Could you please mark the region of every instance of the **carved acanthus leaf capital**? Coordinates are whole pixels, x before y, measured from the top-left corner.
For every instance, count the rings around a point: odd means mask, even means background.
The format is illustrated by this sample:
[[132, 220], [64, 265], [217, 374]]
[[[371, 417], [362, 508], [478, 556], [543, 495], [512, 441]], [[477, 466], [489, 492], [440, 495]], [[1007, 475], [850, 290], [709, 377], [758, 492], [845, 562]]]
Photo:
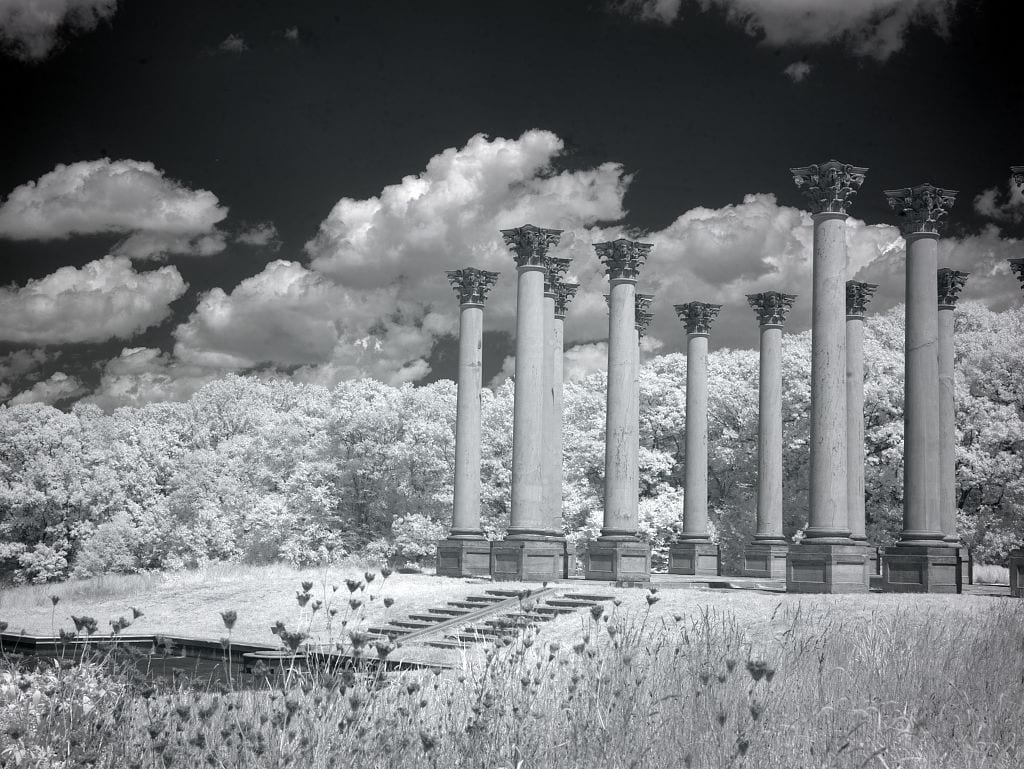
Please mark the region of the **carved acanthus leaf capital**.
[[459, 298], [460, 304], [472, 304], [483, 305], [488, 294], [500, 273], [482, 270], [475, 268], [465, 268], [446, 273], [451, 284]]
[[919, 186], [883, 191], [891, 207], [902, 217], [901, 230], [905, 236], [916, 233], [937, 234], [944, 225], [948, 213], [955, 201], [957, 191], [937, 187], [926, 183]]
[[653, 320], [654, 314], [651, 312], [644, 310], [639, 310], [636, 315], [636, 329], [640, 338], [645, 336], [650, 325]]
[[548, 250], [559, 243], [562, 230], [538, 228], [530, 223], [521, 227], [501, 231], [506, 245], [511, 251], [518, 267], [529, 266], [536, 266], [545, 267]]
[[938, 307], [951, 310], [956, 304], [960, 294], [966, 283], [969, 273], [949, 268], [940, 268], [937, 273]]
[[562, 278], [567, 271], [571, 262], [570, 259], [547, 257], [545, 261], [544, 293], [553, 296], [557, 293], [557, 285], [562, 282]]
[[846, 281], [846, 313], [847, 317], [863, 317], [866, 312], [866, 307], [877, 289], [879, 285], [870, 283], [851, 280]]
[[1009, 262], [1012, 273], [1016, 276], [1021, 283], [1022, 289], [1024, 289], [1024, 258], [1014, 258], [1008, 260]]
[[[653, 315], [649, 310], [655, 296], [651, 294], [646, 294], [636, 293], [634, 302], [635, 306], [635, 322], [638, 330], [643, 326], [645, 329]], [[648, 318], [645, 324], [643, 318]]]
[[654, 245], [621, 239], [593, 245], [598, 257], [605, 266], [610, 279], [636, 280], [640, 269]]
[[767, 291], [759, 293], [747, 295], [748, 302], [755, 313], [761, 326], [783, 326], [787, 315], [797, 296], [774, 291]]
[[564, 319], [569, 305], [575, 296], [579, 288], [579, 284], [560, 281], [556, 286], [555, 299], [555, 318]]
[[827, 212], [847, 214], [847, 207], [865, 179], [868, 169], [832, 160], [822, 164], [790, 169], [797, 187], [802, 191], [810, 203], [811, 212], [815, 214]]
[[1013, 183], [1020, 189], [1024, 190], [1024, 165], [1020, 165], [1018, 166], [1011, 166], [1011, 171]]
[[684, 322], [687, 334], [701, 334], [706, 335], [710, 333], [710, 327], [712, 322], [718, 315], [722, 305], [697, 302], [691, 302], [673, 306], [680, 320]]

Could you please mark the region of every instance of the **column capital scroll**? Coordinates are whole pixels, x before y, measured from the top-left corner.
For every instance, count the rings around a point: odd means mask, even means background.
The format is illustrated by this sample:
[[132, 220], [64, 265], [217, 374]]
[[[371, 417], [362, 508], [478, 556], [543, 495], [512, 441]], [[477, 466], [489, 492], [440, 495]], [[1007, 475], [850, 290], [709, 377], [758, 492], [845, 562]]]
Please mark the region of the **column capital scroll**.
[[562, 277], [568, 270], [571, 260], [566, 258], [547, 257], [545, 261], [544, 294], [557, 296], [557, 285], [561, 283]]
[[797, 296], [774, 291], [767, 291], [759, 293], [747, 295], [748, 302], [755, 313], [761, 326], [783, 326], [787, 316]]
[[847, 318], [863, 318], [866, 312], [866, 307], [872, 298], [879, 285], [849, 279], [846, 283], [846, 314]]
[[646, 334], [655, 315], [651, 312], [643, 310], [637, 310], [635, 326], [640, 338], [643, 338]]
[[620, 238], [613, 241], [594, 244], [595, 252], [605, 267], [609, 278], [613, 280], [620, 279], [636, 281], [640, 268], [646, 260], [653, 245]]
[[1011, 171], [1013, 183], [1020, 189], [1024, 190], [1024, 165], [1018, 165], [1016, 166], [1011, 166]]
[[448, 279], [459, 298], [460, 304], [468, 304], [483, 305], [488, 294], [500, 273], [487, 271], [475, 268], [466, 268], [447, 272]]
[[966, 283], [969, 273], [949, 268], [942, 268], [937, 271], [938, 305], [940, 309], [953, 309], [956, 305], [960, 294]]
[[1022, 289], [1024, 289], [1024, 258], [1013, 258], [1008, 260], [1010, 267], [1012, 273], [1017, 277], [1021, 284]]
[[653, 318], [653, 314], [649, 310], [654, 298], [654, 294], [646, 294], [636, 293], [634, 302], [635, 308], [635, 326], [642, 337], [644, 335]]
[[575, 296], [579, 288], [579, 284], [560, 281], [556, 284], [555, 301], [555, 308], [554, 315], [556, 319], [564, 319], [569, 305]]
[[796, 184], [808, 200], [813, 214], [830, 213], [846, 214], [848, 205], [864, 181], [868, 169], [839, 162], [833, 159], [825, 163], [790, 169]]
[[513, 252], [513, 256], [518, 267], [531, 266], [546, 267], [546, 262], [548, 250], [559, 243], [562, 230], [540, 228], [530, 224], [520, 227], [500, 231], [507, 247]]
[[904, 237], [917, 233], [937, 235], [945, 224], [945, 220], [956, 199], [957, 191], [938, 187], [925, 183], [914, 187], [889, 190], [883, 191], [889, 204], [904, 220], [900, 225]]
[[694, 301], [673, 306], [680, 320], [684, 322], [687, 334], [697, 334], [706, 335], [710, 334], [710, 325], [718, 315], [722, 305], [698, 302]]

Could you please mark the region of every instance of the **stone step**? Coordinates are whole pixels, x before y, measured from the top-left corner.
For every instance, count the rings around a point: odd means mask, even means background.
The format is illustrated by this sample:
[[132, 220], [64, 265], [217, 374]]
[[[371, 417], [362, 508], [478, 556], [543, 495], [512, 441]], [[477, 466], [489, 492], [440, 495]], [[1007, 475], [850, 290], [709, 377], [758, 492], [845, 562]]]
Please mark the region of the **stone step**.
[[544, 604], [533, 608], [533, 612], [539, 613], [552, 616], [571, 613], [575, 611], [576, 607], [571, 608], [563, 606], [555, 606]]
[[429, 627], [437, 622], [425, 622], [420, 620], [404, 619], [397, 619], [395, 620], [390, 620], [391, 624], [404, 628], [414, 630]]
[[532, 615], [521, 614], [521, 615], [491, 618], [483, 620], [483, 624], [495, 627], [504, 628], [520, 628], [532, 625], [538, 622], [547, 621], [549, 617], [538, 618]]
[[601, 602], [614, 600], [616, 596], [609, 595], [573, 592], [562, 597], [596, 602]]
[[431, 624], [435, 624], [449, 620], [451, 617], [447, 615], [433, 614], [424, 614], [417, 613], [408, 615], [409, 620], [424, 622]]
[[460, 649], [465, 647], [466, 643], [452, 638], [442, 638], [440, 639], [430, 639], [423, 641], [423, 645], [437, 648], [454, 649]]
[[448, 602], [448, 605], [453, 607], [469, 609], [470, 610], [478, 610], [486, 607], [488, 604], [496, 602], [486, 601], [473, 601], [468, 599], [463, 601], [452, 601]]
[[498, 603], [506, 598], [494, 595], [477, 595], [466, 597], [465, 601], [477, 604], [489, 604]]
[[449, 607], [428, 608], [428, 612], [438, 615], [458, 616], [462, 616], [470, 613], [471, 609], [456, 607]]
[[527, 620], [530, 622], [546, 622], [552, 620], [555, 615], [550, 613], [537, 613], [535, 610], [530, 612], [517, 612], [505, 615], [504, 616], [512, 619]]
[[545, 606], [566, 607], [575, 609], [582, 608], [588, 608], [596, 605], [597, 601], [571, 599], [569, 598], [552, 598], [545, 601]]
[[367, 628], [366, 633], [377, 636], [381, 638], [387, 638], [393, 635], [398, 638], [399, 638], [409, 632], [409, 628], [403, 628], [391, 626], [377, 626]]
[[499, 597], [503, 600], [518, 597], [522, 593], [530, 591], [511, 589], [490, 589], [485, 591], [486, 594]]

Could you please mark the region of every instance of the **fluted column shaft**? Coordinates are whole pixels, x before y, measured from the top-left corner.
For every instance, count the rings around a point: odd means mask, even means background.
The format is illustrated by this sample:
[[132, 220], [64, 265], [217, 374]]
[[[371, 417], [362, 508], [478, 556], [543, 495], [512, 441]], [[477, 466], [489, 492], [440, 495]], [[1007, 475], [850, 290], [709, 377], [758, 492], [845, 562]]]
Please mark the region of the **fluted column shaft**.
[[547, 531], [542, 468], [543, 458], [543, 433], [542, 428], [545, 351], [544, 336], [544, 265], [522, 264], [518, 268], [515, 382], [514, 388], [513, 441], [510, 536], [534, 534], [541, 534]]
[[690, 332], [687, 336], [686, 413], [684, 496], [684, 530], [681, 536], [683, 540], [707, 540], [708, 505], [708, 457], [707, 366], [708, 334]]
[[959, 543], [956, 526], [957, 501], [956, 496], [955, 429], [954, 344], [954, 307], [949, 305], [938, 305], [938, 335], [939, 341], [938, 356], [939, 422], [940, 443], [939, 448], [939, 499], [941, 530], [947, 542]]
[[848, 527], [853, 541], [866, 541], [865, 477], [864, 458], [864, 365], [863, 342], [863, 315], [847, 315], [846, 328], [847, 363], [846, 386], [847, 410], [847, 481]]
[[941, 520], [939, 504], [939, 447], [938, 324], [934, 301], [934, 284], [937, 267], [937, 234], [924, 232], [907, 233], [904, 440], [904, 517], [901, 544], [935, 544], [942, 541]]
[[813, 214], [813, 272], [809, 513], [808, 540], [848, 541], [847, 481], [845, 288], [847, 259], [845, 233], [847, 214], [827, 211]]
[[635, 536], [638, 524], [634, 517], [634, 499], [638, 492], [638, 469], [635, 460], [638, 450], [639, 435], [635, 409], [631, 405], [635, 389], [636, 334], [635, 329], [635, 278], [612, 278], [609, 301], [610, 308], [609, 321], [606, 447], [605, 466], [605, 506], [602, 536]]
[[481, 452], [480, 437], [481, 413], [483, 304], [463, 303], [460, 307], [460, 325], [456, 428], [455, 474], [452, 536], [481, 536], [480, 513], [480, 472]]
[[757, 526], [755, 541], [775, 542], [784, 543], [783, 531], [782, 460], [783, 446], [782, 423], [782, 377], [781, 354], [782, 325], [761, 324], [760, 329], [759, 416], [758, 429], [758, 463]]
[[543, 310], [544, 340], [542, 429], [543, 433], [543, 463], [542, 468], [544, 492], [543, 506], [545, 518], [545, 527], [552, 536], [559, 532], [560, 528], [555, 529], [555, 517], [560, 518], [561, 490], [561, 416], [555, 407], [554, 362], [555, 328], [555, 294], [552, 286], [547, 285], [544, 293]]

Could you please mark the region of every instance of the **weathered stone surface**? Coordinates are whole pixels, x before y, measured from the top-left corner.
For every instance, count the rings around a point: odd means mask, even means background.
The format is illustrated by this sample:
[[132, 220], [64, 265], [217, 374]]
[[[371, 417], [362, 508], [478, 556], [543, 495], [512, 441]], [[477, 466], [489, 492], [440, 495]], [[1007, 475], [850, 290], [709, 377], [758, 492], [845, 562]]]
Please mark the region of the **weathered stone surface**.
[[866, 542], [864, 466], [864, 367], [863, 344], [863, 319], [867, 304], [878, 285], [854, 281], [846, 281], [846, 351], [847, 355], [846, 378], [847, 424], [847, 488], [848, 522], [851, 538], [856, 542]]
[[846, 214], [847, 207], [865, 179], [868, 169], [838, 162], [834, 159], [825, 163], [790, 169], [797, 187], [803, 192], [810, 205], [810, 209], [813, 214], [824, 213]]
[[785, 544], [765, 543], [755, 541], [747, 545], [744, 552], [744, 576], [771, 579], [782, 579], [786, 578], [787, 558], [789, 546]]
[[707, 542], [696, 542], [691, 541], [670, 544], [668, 573], [675, 574], [701, 576], [718, 576], [720, 572], [720, 558], [717, 545]]
[[1009, 576], [1010, 594], [1015, 597], [1024, 598], [1024, 549], [1018, 549], [1010, 552], [1008, 564], [1009, 566]]
[[491, 548], [491, 543], [482, 537], [476, 538], [448, 538], [437, 543], [436, 572], [438, 576], [459, 577], [485, 576], [490, 574]]
[[868, 557], [865, 547], [853, 544], [836, 544], [805, 541], [790, 549], [787, 558], [787, 592], [798, 593], [862, 593], [868, 591]]
[[938, 311], [938, 381], [939, 403], [939, 489], [940, 527], [945, 541], [958, 545], [959, 541], [956, 528], [957, 496], [956, 491], [955, 436], [955, 385], [954, 344], [955, 306], [969, 273], [946, 268], [937, 271]]
[[556, 541], [549, 537], [523, 535], [514, 539], [510, 538], [492, 543], [491, 550], [490, 572], [494, 581], [552, 581], [562, 578], [563, 571], [564, 543]]
[[886, 592], [942, 593], [958, 593], [960, 564], [956, 548], [946, 547], [909, 546], [900, 544], [886, 549], [882, 561], [882, 589]]
[[590, 543], [587, 549], [585, 571], [587, 579], [598, 580], [636, 582], [645, 582], [650, 580], [650, 564], [651, 552], [649, 544], [638, 541], [620, 541], [599, 539]]

